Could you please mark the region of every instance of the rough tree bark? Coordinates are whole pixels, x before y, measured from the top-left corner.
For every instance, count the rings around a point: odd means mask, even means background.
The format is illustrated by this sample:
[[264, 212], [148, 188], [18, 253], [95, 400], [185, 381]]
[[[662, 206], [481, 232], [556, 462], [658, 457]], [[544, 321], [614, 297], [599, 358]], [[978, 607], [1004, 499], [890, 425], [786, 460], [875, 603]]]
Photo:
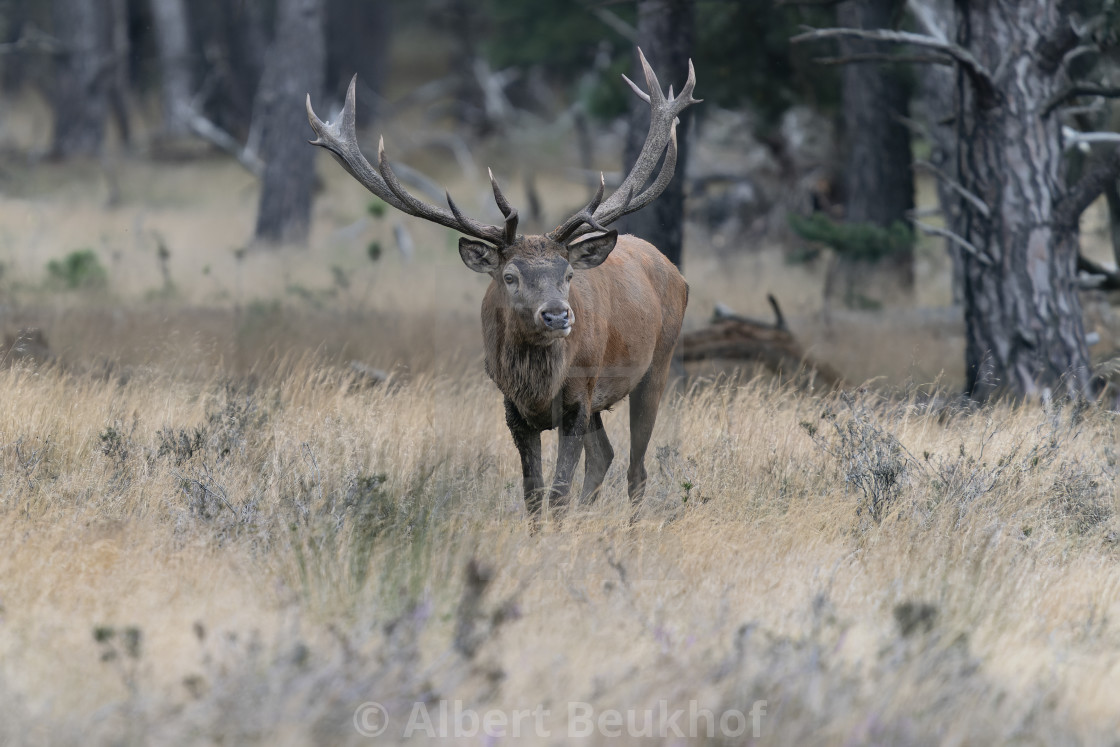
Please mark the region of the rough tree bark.
[[181, 137], [189, 134], [188, 117], [193, 91], [191, 68], [191, 48], [185, 0], [150, 0], [150, 5], [160, 60], [161, 94], [164, 136]]
[[[842, 118], [847, 149], [844, 169], [845, 221], [852, 223], [871, 223], [887, 229], [897, 222], [906, 222], [914, 204], [912, 164], [909, 130], [903, 121], [908, 114], [910, 92], [908, 83], [899, 69], [871, 62], [845, 64], [841, 70]], [[904, 4], [903, 0], [849, 0], [837, 6], [837, 21], [842, 27], [870, 29], [892, 27]], [[906, 290], [913, 288], [913, 251], [906, 250], [877, 263], [887, 276], [885, 280]], [[875, 42], [856, 39], [841, 39], [838, 48], [842, 59], [888, 51]], [[839, 269], [846, 277], [850, 293], [856, 277], [868, 278], [868, 263], [839, 258]]]
[[1062, 52], [1049, 51], [1048, 43], [1065, 35], [1071, 19], [1052, 0], [988, 0], [976, 3], [958, 2], [958, 44], [971, 52], [986, 71], [1000, 71], [987, 77], [960, 76], [957, 166], [961, 185], [979, 200], [958, 197], [959, 214], [950, 216], [950, 228], [975, 249], [964, 257], [967, 389], [972, 397], [982, 401], [1003, 390], [1023, 396], [1082, 396], [1088, 393], [1091, 370], [1075, 273], [1079, 248], [1078, 218], [1083, 208], [1067, 188], [1059, 117], [1047, 112], [1047, 104], [1066, 83], [1058, 72]]
[[59, 158], [97, 155], [103, 144], [113, 69], [111, 47], [112, 35], [110, 6], [108, 0], [53, 0], [53, 31], [63, 47], [55, 59], [56, 72], [52, 100], [54, 119], [52, 155]]
[[[639, 44], [651, 65], [657, 72], [663, 89], [671, 84], [678, 90], [687, 78], [689, 61], [692, 51], [695, 22], [695, 0], [638, 0], [638, 24]], [[688, 160], [688, 135], [692, 111], [687, 109], [681, 116], [677, 130], [678, 152], [675, 177], [658, 199], [644, 209], [623, 218], [619, 223], [620, 232], [631, 233], [649, 241], [661, 250], [678, 268], [682, 266], [685, 176]], [[645, 139], [649, 125], [649, 106], [635, 97], [631, 112], [623, 173], [627, 173], [636, 160]], [[630, 77], [644, 87], [644, 76], [639, 65], [635, 62], [635, 71]]]
[[320, 96], [325, 68], [325, 48], [322, 0], [279, 0], [275, 37], [267, 55], [267, 61], [254, 109], [254, 127], [259, 121], [261, 128], [260, 153], [266, 164], [263, 177], [256, 230], [257, 239], [273, 242], [304, 243], [309, 231], [314, 175], [314, 149], [306, 146], [309, 133], [304, 101], [309, 92], [314, 100]]

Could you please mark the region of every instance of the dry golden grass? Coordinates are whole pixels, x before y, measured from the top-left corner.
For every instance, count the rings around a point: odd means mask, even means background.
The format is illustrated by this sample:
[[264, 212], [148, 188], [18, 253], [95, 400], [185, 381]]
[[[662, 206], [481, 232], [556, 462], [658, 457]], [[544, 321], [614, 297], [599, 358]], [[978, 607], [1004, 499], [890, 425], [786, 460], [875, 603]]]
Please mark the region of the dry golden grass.
[[[719, 713], [767, 701], [760, 742], [765, 744], [898, 743], [1106, 743], [1120, 726], [1120, 627], [1113, 417], [1104, 413], [997, 407], [981, 411], [930, 410], [918, 400], [804, 396], [764, 382], [701, 384], [670, 397], [655, 435], [649, 496], [631, 525], [622, 459], [611, 469], [603, 499], [529, 535], [521, 506], [516, 461], [493, 386], [475, 372], [456, 378], [421, 375], [399, 390], [364, 389], [311, 359], [290, 362], [252, 385], [139, 372], [124, 384], [50, 370], [12, 369], [0, 374], [0, 543], [0, 683], [3, 739], [16, 743], [363, 743], [352, 717], [362, 702], [380, 701], [390, 712], [389, 744], [400, 740], [415, 702], [447, 699], [479, 712], [545, 708], [551, 736], [568, 734], [568, 702], [595, 709], [687, 709], [691, 701]], [[616, 451], [626, 453], [625, 412], [607, 417]], [[489, 584], [463, 581], [472, 561], [490, 575]]]

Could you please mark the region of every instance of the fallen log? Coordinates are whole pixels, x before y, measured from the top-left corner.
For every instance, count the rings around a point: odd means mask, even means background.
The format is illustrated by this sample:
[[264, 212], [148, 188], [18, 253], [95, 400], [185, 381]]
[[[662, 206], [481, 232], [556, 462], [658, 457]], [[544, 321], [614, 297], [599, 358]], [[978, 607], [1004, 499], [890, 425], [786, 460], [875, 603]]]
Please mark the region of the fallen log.
[[737, 366], [752, 365], [761, 366], [785, 379], [792, 379], [803, 385], [834, 387], [843, 384], [842, 376], [830, 366], [809, 357], [788, 328], [777, 301], [771, 294], [767, 296], [775, 315], [775, 321], [771, 323], [734, 314], [723, 305], [717, 304], [710, 326], [684, 333], [681, 337], [682, 360], [685, 364], [703, 361], [719, 361], [732, 362]]

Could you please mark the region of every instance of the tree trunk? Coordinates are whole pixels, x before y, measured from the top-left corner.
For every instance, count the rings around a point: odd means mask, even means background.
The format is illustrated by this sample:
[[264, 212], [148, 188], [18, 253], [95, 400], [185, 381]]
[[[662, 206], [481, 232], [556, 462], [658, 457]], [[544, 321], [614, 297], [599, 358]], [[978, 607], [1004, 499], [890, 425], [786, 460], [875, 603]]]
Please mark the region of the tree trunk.
[[[848, 223], [869, 223], [888, 229], [897, 222], [909, 222], [908, 214], [914, 207], [913, 173], [909, 131], [903, 121], [908, 115], [909, 87], [901, 70], [876, 63], [855, 62], [841, 68], [842, 118], [847, 149], [844, 168], [845, 218]], [[867, 262], [839, 257], [840, 269], [848, 284], [864, 284], [881, 270], [885, 276], [881, 281], [908, 291], [913, 289], [913, 250], [905, 250], [879, 261], [876, 268], [869, 268]], [[871, 29], [893, 27], [895, 18], [905, 3], [901, 0], [848, 0], [837, 7], [838, 26]], [[841, 57], [890, 51], [872, 42], [847, 38], [838, 44]], [[850, 296], [854, 289], [850, 286], [846, 295]]]
[[[694, 34], [695, 0], [638, 0], [638, 22], [639, 44], [658, 77], [664, 91], [671, 83], [677, 92], [687, 79]], [[690, 108], [682, 113], [677, 129], [678, 153], [675, 176], [664, 191], [653, 203], [642, 210], [624, 217], [619, 223], [619, 232], [630, 233], [649, 241], [680, 268], [682, 264], [685, 177], [688, 160], [688, 134], [693, 112]], [[650, 111], [648, 104], [634, 96], [622, 173], [627, 173], [635, 162], [648, 132]], [[632, 79], [644, 88], [644, 75], [636, 62]]]
[[108, 0], [53, 0], [53, 17], [54, 33], [65, 49], [56, 57], [56, 71], [52, 102], [54, 121], [52, 155], [61, 158], [98, 155], [103, 144], [113, 69], [111, 49], [111, 16]]
[[1088, 393], [1090, 369], [1076, 280], [1076, 266], [1079, 243], [1077, 217], [1058, 209], [1067, 190], [1059, 118], [1044, 113], [1047, 103], [1063, 85], [1063, 79], [1046, 68], [1039, 51], [1042, 41], [1053, 36], [1069, 21], [1051, 0], [988, 0], [976, 3], [958, 3], [958, 12], [963, 14], [957, 40], [990, 71], [1000, 70], [992, 91], [979, 90], [967, 75], [960, 76], [959, 145], [957, 156], [958, 179], [983, 205], [958, 197], [959, 210], [949, 217], [952, 230], [977, 250], [964, 256], [967, 387], [971, 397], [982, 401], [1001, 391], [1028, 397], [1081, 397]]
[[269, 20], [266, 6], [275, 4], [266, 0], [191, 0], [189, 7], [189, 27], [192, 33], [191, 48], [197, 50], [204, 64], [193, 69], [199, 77], [196, 82], [197, 90], [206, 94], [199, 105], [205, 115], [217, 126], [241, 140], [246, 140], [252, 123], [254, 100], [260, 85], [268, 47], [269, 31], [275, 26]]
[[320, 96], [325, 66], [325, 43], [323, 29], [323, 6], [321, 0], [279, 0], [276, 35], [267, 55], [267, 61], [254, 109], [254, 127], [260, 124], [261, 139], [260, 152], [266, 164], [263, 179], [256, 231], [257, 239], [275, 242], [304, 243], [309, 231], [314, 175], [314, 149], [307, 145], [309, 131], [304, 101], [309, 92], [314, 100]]
[[337, 87], [327, 91], [328, 97], [333, 93], [338, 100], [342, 100], [352, 75], [358, 73], [360, 89], [357, 98], [357, 118], [367, 127], [376, 118], [378, 101], [384, 94], [384, 83], [388, 74], [389, 50], [392, 34], [392, 4], [387, 0], [327, 0], [326, 22], [328, 27], [327, 36], [331, 41], [327, 49], [326, 78], [328, 85]]
[[149, 0], [160, 59], [161, 93], [164, 135], [174, 138], [186, 136], [189, 132], [188, 117], [193, 91], [191, 68], [190, 36], [187, 21], [186, 5], [184, 0]]
[[116, 122], [121, 141], [126, 146], [132, 146], [132, 130], [129, 108], [130, 91], [129, 62], [131, 51], [131, 41], [129, 35], [129, 13], [127, 0], [109, 0], [110, 45], [109, 104], [113, 118]]

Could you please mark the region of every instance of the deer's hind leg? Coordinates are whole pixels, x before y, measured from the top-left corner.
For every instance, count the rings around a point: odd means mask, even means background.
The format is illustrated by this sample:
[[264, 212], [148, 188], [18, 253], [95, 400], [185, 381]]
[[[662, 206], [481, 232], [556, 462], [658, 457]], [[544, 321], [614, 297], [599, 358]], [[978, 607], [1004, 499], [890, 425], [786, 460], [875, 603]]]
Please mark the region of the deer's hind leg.
[[614, 456], [614, 451], [605, 432], [600, 413], [596, 412], [591, 416], [588, 431], [584, 437], [585, 463], [585, 475], [581, 499], [581, 503], [589, 503], [595, 501], [598, 497], [600, 488]]
[[657, 356], [645, 376], [629, 394], [630, 424], [630, 462], [628, 468], [628, 491], [632, 504], [638, 504], [644, 495], [647, 479], [647, 472], [644, 464], [646, 453], [657, 419], [660, 402], [668, 380], [675, 341], [674, 337], [664, 339]]

